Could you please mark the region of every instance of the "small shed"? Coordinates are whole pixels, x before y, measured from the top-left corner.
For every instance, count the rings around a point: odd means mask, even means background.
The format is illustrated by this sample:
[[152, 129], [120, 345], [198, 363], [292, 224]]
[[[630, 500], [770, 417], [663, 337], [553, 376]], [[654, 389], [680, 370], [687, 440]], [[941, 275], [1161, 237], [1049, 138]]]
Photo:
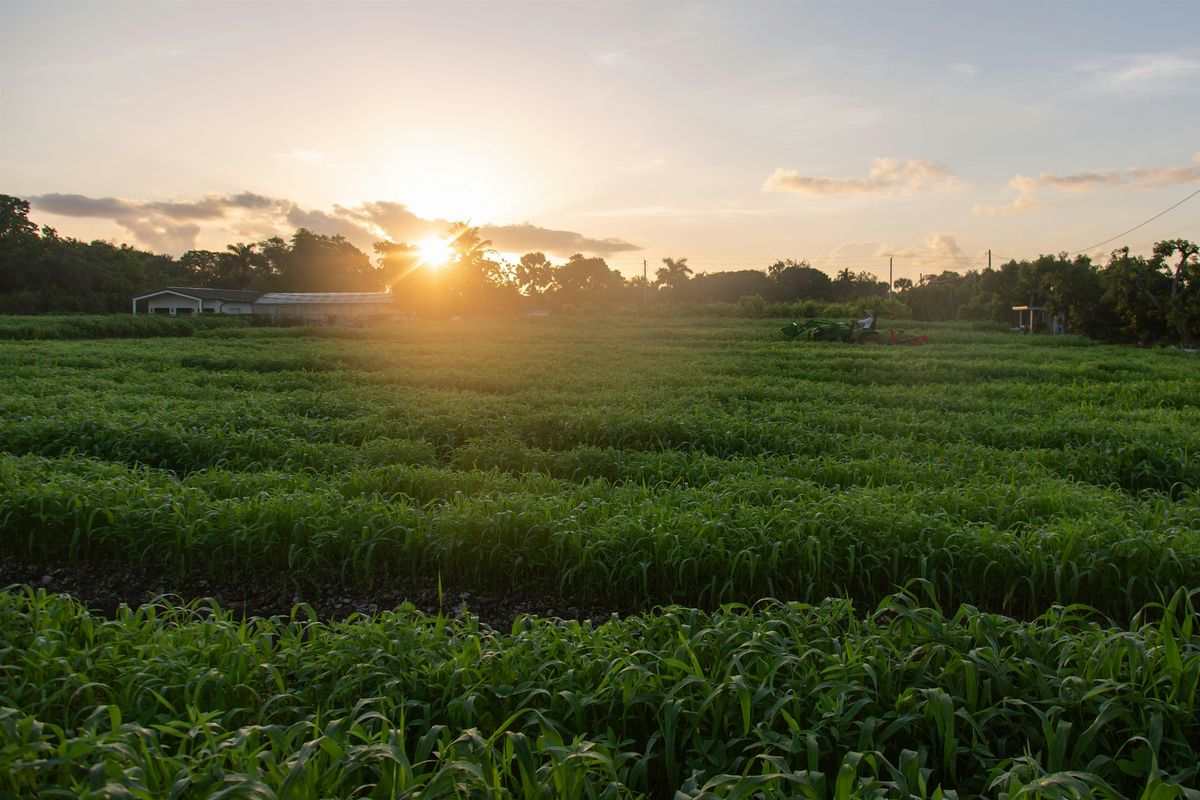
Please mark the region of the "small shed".
[[297, 293], [274, 292], [261, 295], [255, 302], [253, 308], [254, 313], [278, 317], [291, 317], [313, 322], [365, 322], [372, 319], [394, 316], [397, 312], [392, 295], [387, 293]]
[[1022, 305], [1012, 307], [1013, 311], [1017, 313], [1017, 326], [1015, 330], [1025, 333], [1044, 331], [1054, 334], [1064, 333], [1064, 320], [1062, 314], [1050, 315], [1044, 306]]
[[255, 291], [196, 288], [190, 287], [167, 287], [132, 297], [132, 314], [139, 314], [139, 303], [147, 314], [182, 315], [212, 313], [231, 314], [248, 314], [252, 312], [254, 302], [263, 293]]

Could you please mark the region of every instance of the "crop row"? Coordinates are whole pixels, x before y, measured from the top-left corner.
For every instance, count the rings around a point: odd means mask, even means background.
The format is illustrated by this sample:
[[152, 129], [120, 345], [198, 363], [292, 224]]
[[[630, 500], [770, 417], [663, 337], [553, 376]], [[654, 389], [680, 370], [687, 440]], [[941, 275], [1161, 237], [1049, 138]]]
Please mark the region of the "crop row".
[[[406, 463], [464, 464], [468, 458], [512, 472], [543, 470], [557, 476], [647, 480], [644, 455], [677, 452], [719, 460], [869, 458], [875, 454], [901, 468], [933, 463], [1006, 474], [1023, 469], [1105, 486], [1179, 493], [1200, 485], [1200, 400], [1194, 359], [1084, 347], [942, 346], [929, 356], [861, 348], [851, 351], [719, 338], [688, 347], [673, 342], [634, 343], [616, 360], [594, 342], [513, 342], [512, 333], [479, 347], [408, 340], [365, 350], [360, 341], [275, 339], [112, 343], [36, 343], [0, 349], [0, 442], [7, 452], [58, 455], [73, 452], [185, 473], [214, 467], [339, 470], [366, 463], [399, 440]], [[662, 481], [689, 480], [686, 474], [663, 473]]]
[[364, 582], [433, 575], [495, 589], [546, 587], [623, 607], [669, 601], [705, 606], [769, 596], [812, 601], [842, 595], [870, 605], [913, 578], [927, 579], [943, 603], [964, 602], [1021, 615], [1035, 614], [1051, 602], [1083, 602], [1120, 616], [1179, 588], [1200, 584], [1200, 493], [1174, 502], [1160, 495], [1141, 498], [1067, 481], [1006, 485], [987, 475], [945, 487], [835, 486], [757, 475], [697, 487], [590, 481], [575, 485], [546, 476], [394, 465], [354, 470], [338, 475], [206, 471], [181, 480], [171, 473], [75, 458], [53, 459], [0, 455], [0, 533], [3, 550], [39, 560], [117, 560], [177, 573], [245, 571], [299, 581], [334, 578]]
[[1166, 606], [1149, 606], [1127, 626], [1106, 627], [1083, 608], [1057, 608], [1026, 624], [965, 607], [950, 616], [900, 593], [860, 618], [845, 601], [702, 612], [679, 608], [599, 625], [519, 619], [511, 633], [494, 633], [471, 620], [428, 617], [408, 609], [337, 623], [311, 623], [299, 607], [290, 619], [238, 621], [215, 608], [146, 607], [107, 620], [93, 617], [66, 598], [27, 591], [0, 594], [0, 707], [0, 787], [25, 797], [55, 790], [83, 797], [216, 795], [258, 797], [398, 796], [619, 797], [639, 795], [697, 797], [1032, 797], [1194, 797], [1200, 753], [1200, 619], [1193, 594], [1177, 593]]

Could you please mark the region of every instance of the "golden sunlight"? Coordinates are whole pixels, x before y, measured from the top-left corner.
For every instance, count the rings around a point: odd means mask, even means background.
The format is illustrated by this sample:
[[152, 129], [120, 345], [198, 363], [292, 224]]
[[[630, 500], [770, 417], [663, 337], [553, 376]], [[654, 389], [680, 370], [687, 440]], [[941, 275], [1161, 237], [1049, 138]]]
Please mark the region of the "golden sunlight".
[[522, 188], [527, 182], [507, 167], [505, 158], [476, 142], [418, 141], [408, 141], [404, 148], [372, 163], [371, 172], [347, 197], [396, 198], [418, 216], [452, 222], [461, 220], [488, 221], [511, 215], [513, 208], [520, 205]]
[[436, 268], [444, 266], [452, 257], [454, 252], [449, 241], [435, 237], [429, 237], [418, 243], [417, 248], [421, 263]]

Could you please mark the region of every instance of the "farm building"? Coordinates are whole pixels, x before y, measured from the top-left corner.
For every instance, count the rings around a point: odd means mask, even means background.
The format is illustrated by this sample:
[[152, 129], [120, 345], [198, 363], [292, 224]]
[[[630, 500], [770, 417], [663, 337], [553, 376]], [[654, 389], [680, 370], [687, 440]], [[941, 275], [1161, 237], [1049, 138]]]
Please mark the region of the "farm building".
[[136, 315], [139, 311], [139, 302], [147, 313], [175, 315], [210, 313], [235, 314], [251, 314], [253, 303], [260, 297], [261, 292], [254, 291], [173, 287], [167, 287], [162, 289], [132, 297], [132, 313]]
[[1064, 319], [1062, 314], [1050, 315], [1044, 306], [1022, 305], [1020, 306], [1012, 306], [1012, 310], [1017, 313], [1017, 328], [1013, 329], [1023, 332], [1031, 332], [1046, 331], [1056, 335], [1064, 332]]
[[254, 303], [253, 313], [276, 317], [290, 317], [317, 322], [339, 321], [343, 322], [366, 321], [367, 319], [394, 315], [396, 311], [391, 293], [284, 293], [274, 292], [261, 295]]
[[140, 313], [139, 309], [148, 313], [177, 315], [206, 313], [249, 314], [294, 318], [312, 322], [361, 322], [397, 314], [390, 293], [289, 293], [171, 287], [132, 297], [132, 310], [134, 314]]

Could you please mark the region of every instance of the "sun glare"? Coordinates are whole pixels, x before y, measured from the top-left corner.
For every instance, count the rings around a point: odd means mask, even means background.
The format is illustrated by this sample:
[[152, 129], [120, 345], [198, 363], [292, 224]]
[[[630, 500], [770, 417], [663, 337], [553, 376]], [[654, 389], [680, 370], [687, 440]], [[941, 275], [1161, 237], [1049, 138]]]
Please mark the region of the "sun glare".
[[440, 238], [430, 237], [418, 243], [418, 253], [422, 264], [437, 268], [444, 266], [451, 258], [454, 253], [449, 241]]

